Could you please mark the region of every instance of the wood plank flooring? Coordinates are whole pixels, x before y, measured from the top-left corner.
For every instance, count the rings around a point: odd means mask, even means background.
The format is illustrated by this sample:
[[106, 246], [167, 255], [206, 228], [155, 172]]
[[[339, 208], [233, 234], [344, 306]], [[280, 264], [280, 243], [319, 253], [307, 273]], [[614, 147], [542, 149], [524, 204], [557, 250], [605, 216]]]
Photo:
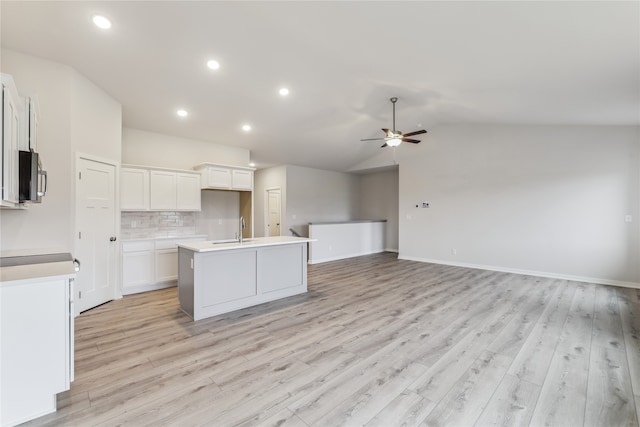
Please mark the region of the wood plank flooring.
[[58, 395], [58, 411], [27, 424], [52, 426], [192, 426], [475, 426], [637, 426], [640, 409], [640, 290], [398, 260], [395, 254], [386, 253], [309, 266], [309, 293], [196, 322], [179, 311], [176, 288], [129, 296], [88, 311], [76, 318], [76, 375], [70, 391]]

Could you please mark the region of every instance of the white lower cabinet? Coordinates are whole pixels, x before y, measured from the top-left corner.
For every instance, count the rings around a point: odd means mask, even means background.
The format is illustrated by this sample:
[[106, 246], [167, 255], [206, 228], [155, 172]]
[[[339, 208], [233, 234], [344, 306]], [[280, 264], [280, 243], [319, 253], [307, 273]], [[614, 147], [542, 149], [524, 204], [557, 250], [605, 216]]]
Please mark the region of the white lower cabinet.
[[69, 389], [73, 376], [73, 318], [70, 312], [70, 286], [74, 276], [55, 276], [0, 283], [0, 322], [1, 328], [0, 341], [0, 388], [0, 426], [13, 426], [41, 416], [56, 410], [56, 394]]
[[178, 252], [177, 243], [187, 241], [203, 241], [207, 239], [203, 237], [165, 238], [142, 241], [122, 242], [122, 291], [123, 295], [131, 294], [175, 286], [178, 276]]
[[124, 242], [122, 245], [122, 281], [123, 291], [126, 289], [134, 289], [138, 287], [150, 285], [154, 283], [154, 252], [155, 254], [154, 241], [146, 242]]

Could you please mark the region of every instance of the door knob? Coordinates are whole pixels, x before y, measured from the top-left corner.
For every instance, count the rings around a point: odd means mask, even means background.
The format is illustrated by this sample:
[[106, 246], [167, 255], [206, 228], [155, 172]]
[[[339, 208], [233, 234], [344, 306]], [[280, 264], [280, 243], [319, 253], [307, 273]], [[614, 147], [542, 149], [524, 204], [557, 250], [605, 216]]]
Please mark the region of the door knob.
[[110, 237], [110, 239], [108, 239], [112, 242], [115, 242], [116, 241], [116, 237]]

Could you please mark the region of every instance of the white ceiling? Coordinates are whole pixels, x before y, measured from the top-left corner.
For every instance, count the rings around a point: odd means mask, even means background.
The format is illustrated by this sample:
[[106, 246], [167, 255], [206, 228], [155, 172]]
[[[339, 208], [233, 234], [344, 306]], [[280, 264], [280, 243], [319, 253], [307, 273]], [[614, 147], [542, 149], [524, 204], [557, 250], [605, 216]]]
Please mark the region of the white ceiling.
[[[446, 123], [569, 124], [640, 125], [640, 2], [560, 2], [378, 2], [212, 2], [143, 2], [1, 1], [1, 46], [72, 66], [123, 104], [123, 126], [248, 148], [258, 166], [287, 163], [342, 171], [376, 153], [380, 144], [358, 140], [382, 136], [381, 127], [391, 127], [391, 96], [397, 96], [397, 128], [405, 132]], [[107, 32], [94, 28], [90, 17], [98, 12], [110, 18], [114, 26]], [[204, 64], [210, 57], [220, 61], [221, 69], [213, 73]], [[174, 111], [183, 107], [191, 113], [187, 119], [178, 119]], [[292, 91], [286, 99], [277, 94], [283, 85]], [[254, 129], [247, 135], [240, 128], [247, 121]]]

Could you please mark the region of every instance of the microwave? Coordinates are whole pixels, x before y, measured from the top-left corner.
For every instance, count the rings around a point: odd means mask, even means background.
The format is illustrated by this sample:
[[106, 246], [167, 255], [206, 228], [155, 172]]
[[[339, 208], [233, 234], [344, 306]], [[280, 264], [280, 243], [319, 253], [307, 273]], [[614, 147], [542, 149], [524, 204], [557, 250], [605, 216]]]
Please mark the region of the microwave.
[[46, 195], [48, 181], [47, 176], [47, 172], [43, 170], [39, 155], [32, 150], [26, 151], [19, 151], [19, 202], [30, 202], [41, 203], [42, 197]]

